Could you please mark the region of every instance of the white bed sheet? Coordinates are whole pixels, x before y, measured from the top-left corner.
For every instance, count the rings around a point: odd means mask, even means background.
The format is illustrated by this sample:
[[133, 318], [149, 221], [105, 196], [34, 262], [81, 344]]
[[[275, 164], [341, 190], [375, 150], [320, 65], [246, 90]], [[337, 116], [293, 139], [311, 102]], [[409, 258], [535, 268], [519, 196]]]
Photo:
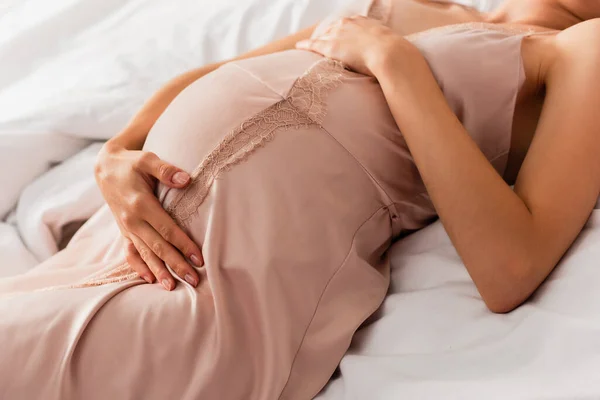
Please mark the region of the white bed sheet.
[[351, 348], [340, 364], [341, 375], [332, 381], [317, 400], [382, 399], [478, 399], [600, 399], [600, 393], [600, 269], [600, 210], [595, 210], [580, 237], [548, 280], [527, 304], [507, 315], [494, 315], [487, 310], [442, 226], [439, 222], [405, 239], [394, 246], [392, 252], [392, 282], [389, 294], [381, 309], [355, 336]]
[[7, 222], [0, 222], [0, 255], [1, 259], [0, 268], [0, 278], [12, 276], [26, 272], [39, 262], [26, 247], [23, 242], [14, 225]]
[[[92, 139], [105, 139], [117, 133], [148, 95], [170, 77], [191, 67], [234, 55], [318, 21], [345, 0], [226, 0], [182, 0], [174, 3], [161, 0], [6, 0], [0, 3], [0, 135], [0, 219], [5, 216], [0, 225], [0, 277], [24, 272], [56, 251], [61, 229], [67, 222], [88, 217], [103, 201], [93, 181], [92, 166], [100, 144], [91, 144]], [[397, 243], [391, 251], [392, 281], [389, 296], [377, 314], [358, 332], [338, 374], [317, 398], [323, 400], [378, 399], [600, 399], [600, 293], [595, 287], [600, 278], [600, 210], [595, 211], [579, 239], [550, 278], [526, 305], [508, 315], [493, 315], [487, 311], [444, 230], [439, 222]], [[480, 7], [490, 9], [497, 1], [481, 0]]]

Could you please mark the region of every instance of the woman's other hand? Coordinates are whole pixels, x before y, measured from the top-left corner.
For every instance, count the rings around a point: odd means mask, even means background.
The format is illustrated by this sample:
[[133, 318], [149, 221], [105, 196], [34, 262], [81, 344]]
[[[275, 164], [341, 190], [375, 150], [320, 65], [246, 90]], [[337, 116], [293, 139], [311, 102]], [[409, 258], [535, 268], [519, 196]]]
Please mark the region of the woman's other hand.
[[125, 250], [127, 261], [144, 280], [152, 284], [155, 278], [168, 290], [172, 290], [177, 282], [166, 267], [165, 262], [180, 277], [195, 287], [199, 281], [199, 275], [186, 258], [198, 267], [202, 266], [203, 260], [200, 249], [176, 223], [163, 208], [154, 193], [158, 181], [172, 188], [185, 188], [190, 182], [190, 176], [182, 170], [161, 160], [154, 153], [130, 150], [109, 141], [103, 147], [98, 157], [95, 168], [95, 177], [103, 196], [110, 208], [123, 235], [127, 240], [127, 245]]
[[332, 24], [322, 35], [313, 39], [303, 40], [296, 44], [296, 48], [312, 51], [322, 55], [342, 62], [347, 68], [362, 74], [377, 77], [378, 71], [392, 63], [398, 72], [409, 76], [421, 70], [425, 59], [414, 45], [378, 21], [364, 16], [354, 16], [340, 19]]

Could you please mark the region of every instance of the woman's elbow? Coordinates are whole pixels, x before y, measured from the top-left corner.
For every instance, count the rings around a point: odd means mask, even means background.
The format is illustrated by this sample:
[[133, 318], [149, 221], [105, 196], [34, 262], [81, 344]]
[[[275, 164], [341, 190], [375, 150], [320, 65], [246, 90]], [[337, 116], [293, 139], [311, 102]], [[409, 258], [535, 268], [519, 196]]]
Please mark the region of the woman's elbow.
[[493, 313], [504, 314], [511, 312], [523, 304], [538, 287], [540, 283], [536, 278], [537, 274], [535, 272], [536, 268], [535, 263], [529, 262], [524, 258], [498, 266], [499, 269], [496, 278], [490, 286], [480, 291], [481, 296], [488, 309]]
[[509, 313], [519, 307], [525, 301], [516, 301], [512, 299], [492, 300], [484, 298], [484, 301], [487, 307], [492, 313], [499, 314], [505, 314]]

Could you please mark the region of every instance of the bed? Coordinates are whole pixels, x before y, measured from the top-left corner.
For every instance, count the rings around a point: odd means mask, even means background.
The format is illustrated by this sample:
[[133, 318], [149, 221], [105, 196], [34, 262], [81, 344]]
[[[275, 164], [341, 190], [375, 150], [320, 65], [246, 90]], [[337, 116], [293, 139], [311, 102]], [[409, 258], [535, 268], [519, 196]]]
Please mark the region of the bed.
[[[181, 0], [176, 3], [162, 0], [5, 0], [0, 3], [0, 256], [0, 277], [21, 274], [58, 251], [65, 237], [99, 208], [103, 201], [93, 179], [93, 163], [102, 142], [117, 133], [151, 93], [169, 78], [193, 66], [230, 57], [314, 23], [343, 4], [345, 0]], [[600, 399], [600, 279], [600, 203], [580, 236], [552, 275], [526, 304], [508, 315], [494, 315], [487, 310], [439, 221], [397, 243], [391, 248], [392, 282], [387, 300], [357, 333], [335, 376], [316, 399], [320, 400], [391, 399]], [[489, 10], [500, 1], [462, 1]]]

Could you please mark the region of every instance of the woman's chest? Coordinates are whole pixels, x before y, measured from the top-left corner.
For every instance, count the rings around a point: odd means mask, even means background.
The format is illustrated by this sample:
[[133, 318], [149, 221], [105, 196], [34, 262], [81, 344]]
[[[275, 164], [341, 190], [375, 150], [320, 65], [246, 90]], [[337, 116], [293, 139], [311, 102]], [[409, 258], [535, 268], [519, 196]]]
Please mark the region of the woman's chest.
[[553, 35], [538, 35], [525, 38], [521, 47], [523, 68], [525, 79], [517, 99], [513, 117], [509, 157], [504, 177], [509, 184], [514, 184], [534, 138], [542, 112], [545, 98], [545, 66], [552, 57], [553, 51]]
[[407, 35], [433, 28], [448, 25], [470, 22], [477, 22], [482, 20], [482, 14], [475, 9], [463, 6], [450, 1], [410, 0], [374, 0], [374, 4], [389, 2], [390, 10], [388, 23], [399, 33]]
[[509, 156], [504, 176], [505, 181], [512, 185], [515, 183], [519, 172], [533, 141], [542, 110], [544, 101], [544, 96], [542, 92], [529, 95], [517, 104], [513, 119]]
[[449, 26], [412, 35], [410, 40], [418, 47], [427, 60], [452, 109], [489, 159], [502, 158], [506, 161], [503, 176], [507, 182], [513, 184], [534, 138], [544, 101], [545, 66], [553, 53], [554, 34], [531, 34], [528, 27], [513, 28], [490, 24], [470, 24]]

